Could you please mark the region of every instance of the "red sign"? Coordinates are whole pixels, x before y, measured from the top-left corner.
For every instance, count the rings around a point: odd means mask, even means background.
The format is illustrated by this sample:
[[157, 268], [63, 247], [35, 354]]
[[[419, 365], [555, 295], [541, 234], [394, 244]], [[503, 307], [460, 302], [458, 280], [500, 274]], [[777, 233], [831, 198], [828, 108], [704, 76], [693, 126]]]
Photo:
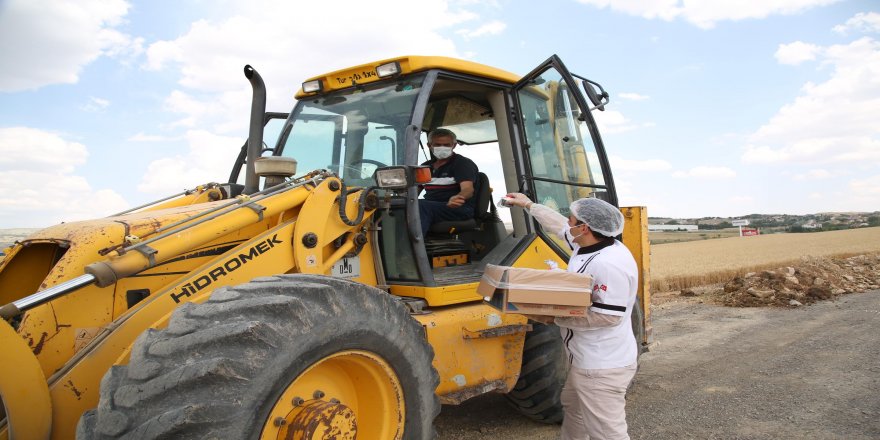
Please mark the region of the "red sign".
[[743, 227], [742, 230], [742, 236], [755, 236], [759, 235], [759, 230], [756, 228], [747, 228]]

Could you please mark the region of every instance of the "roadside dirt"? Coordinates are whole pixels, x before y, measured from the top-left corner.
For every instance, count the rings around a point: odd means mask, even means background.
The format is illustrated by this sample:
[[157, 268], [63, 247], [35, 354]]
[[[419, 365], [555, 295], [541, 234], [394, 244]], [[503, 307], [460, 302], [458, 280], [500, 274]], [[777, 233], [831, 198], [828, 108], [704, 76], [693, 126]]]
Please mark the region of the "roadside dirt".
[[[725, 292], [724, 285], [711, 286], [692, 293], [670, 292], [656, 295], [653, 316], [655, 345], [641, 358], [639, 375], [627, 399], [629, 431], [632, 439], [767, 439], [790, 438], [829, 439], [880, 439], [880, 300], [880, 290], [848, 294], [833, 292], [856, 280], [867, 287], [876, 285], [880, 270], [877, 256], [827, 261], [806, 261], [791, 274], [787, 267], [742, 278], [742, 286]], [[529, 421], [510, 408], [502, 395], [492, 394], [473, 399], [458, 406], [444, 407], [436, 422], [440, 439], [469, 440], [501, 438], [547, 440], [558, 439], [559, 428]], [[818, 284], [829, 289], [832, 295], [809, 295], [809, 289], [816, 286], [816, 277], [824, 280]], [[747, 291], [751, 287], [775, 291], [761, 300]], [[777, 275], [798, 277], [798, 284], [781, 282]], [[803, 306], [790, 305], [789, 300], [796, 298]]]
[[680, 292], [681, 296], [699, 296], [701, 292], [708, 295], [717, 302], [729, 306], [741, 307], [760, 306], [791, 306], [796, 307], [834, 298], [843, 294], [880, 289], [880, 255], [861, 255], [848, 258], [826, 258], [804, 257], [798, 265], [752, 273], [732, 279], [720, 288], [713, 286], [702, 289], [687, 289]]

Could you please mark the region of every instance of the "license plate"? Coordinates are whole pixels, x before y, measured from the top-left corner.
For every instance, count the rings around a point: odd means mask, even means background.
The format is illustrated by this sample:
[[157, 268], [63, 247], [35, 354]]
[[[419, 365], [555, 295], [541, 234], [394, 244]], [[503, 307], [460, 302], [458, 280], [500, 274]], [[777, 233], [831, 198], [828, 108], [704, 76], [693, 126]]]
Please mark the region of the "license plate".
[[355, 278], [360, 276], [360, 264], [359, 255], [351, 258], [343, 258], [333, 265], [331, 269], [331, 276], [342, 278]]

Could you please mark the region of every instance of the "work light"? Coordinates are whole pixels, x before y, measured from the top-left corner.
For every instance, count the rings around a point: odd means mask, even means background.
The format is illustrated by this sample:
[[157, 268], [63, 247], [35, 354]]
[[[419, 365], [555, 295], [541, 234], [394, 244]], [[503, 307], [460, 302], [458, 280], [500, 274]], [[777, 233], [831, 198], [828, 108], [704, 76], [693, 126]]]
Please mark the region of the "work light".
[[381, 65], [376, 68], [377, 75], [381, 78], [384, 78], [399, 74], [401, 72], [401, 68], [399, 63], [397, 61]]
[[322, 91], [322, 85], [321, 80], [313, 80], [311, 81], [307, 81], [302, 84], [302, 88], [304, 93], [314, 93]]
[[428, 183], [431, 178], [430, 167], [396, 166], [378, 168], [374, 176], [378, 187], [391, 190], [402, 190], [414, 185]]

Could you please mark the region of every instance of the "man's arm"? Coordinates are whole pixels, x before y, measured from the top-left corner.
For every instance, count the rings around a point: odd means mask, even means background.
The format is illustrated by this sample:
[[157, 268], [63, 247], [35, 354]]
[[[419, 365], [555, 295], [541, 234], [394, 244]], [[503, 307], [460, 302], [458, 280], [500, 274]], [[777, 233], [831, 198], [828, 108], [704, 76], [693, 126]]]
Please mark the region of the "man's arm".
[[453, 174], [455, 179], [459, 184], [460, 189], [459, 193], [450, 198], [446, 205], [450, 208], [458, 208], [464, 205], [468, 199], [474, 196], [475, 192], [474, 183], [478, 176], [478, 168], [470, 159], [459, 155], [453, 166]]
[[475, 191], [473, 181], [462, 181], [459, 183], [460, 187], [460, 192], [452, 197], [450, 199], [446, 205], [451, 208], [456, 208], [460, 207], [464, 205], [467, 199], [473, 197]]

